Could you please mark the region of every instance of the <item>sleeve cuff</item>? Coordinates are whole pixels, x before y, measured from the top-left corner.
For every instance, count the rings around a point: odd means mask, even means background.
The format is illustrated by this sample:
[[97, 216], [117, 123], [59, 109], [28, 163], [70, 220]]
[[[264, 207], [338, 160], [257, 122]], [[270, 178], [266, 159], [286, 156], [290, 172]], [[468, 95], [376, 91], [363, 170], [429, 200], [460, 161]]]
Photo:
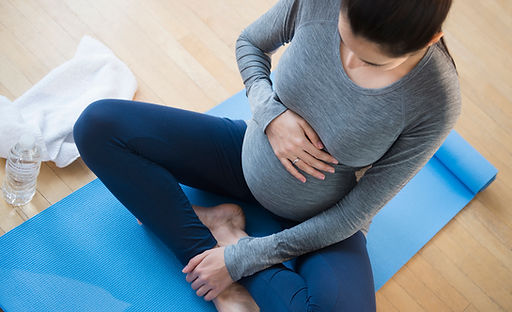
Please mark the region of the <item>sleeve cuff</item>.
[[248, 236], [240, 238], [237, 244], [233, 245], [229, 245], [225, 248], [224, 253], [224, 258], [227, 270], [234, 282], [236, 282], [243, 277], [244, 269], [244, 262], [241, 258], [240, 252], [237, 247], [239, 246], [238, 243], [239, 242], [245, 239], [251, 238]]
[[281, 114], [287, 110], [287, 107], [281, 103], [279, 99], [273, 90], [270, 82], [266, 79], [258, 79], [252, 83], [247, 93], [246, 92], [253, 114], [252, 118], [261, 128], [264, 133], [268, 125], [268, 124]]
[[274, 96], [273, 96], [267, 104], [267, 106], [265, 110], [261, 112], [261, 114], [259, 118], [260, 119], [259, 123], [263, 132], [265, 133], [267, 127], [270, 123], [272, 121], [287, 110], [287, 107], [285, 106], [280, 102], [276, 100]]

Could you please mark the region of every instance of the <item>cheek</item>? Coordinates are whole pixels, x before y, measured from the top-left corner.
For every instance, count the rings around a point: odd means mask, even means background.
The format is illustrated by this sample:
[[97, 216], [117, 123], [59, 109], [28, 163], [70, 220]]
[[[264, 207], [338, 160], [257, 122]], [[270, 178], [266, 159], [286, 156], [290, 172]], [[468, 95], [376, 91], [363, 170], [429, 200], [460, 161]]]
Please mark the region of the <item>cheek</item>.
[[[383, 72], [387, 72], [392, 70], [398, 66], [392, 65], [387, 65], [385, 66], [375, 67], [371, 66], [372, 67], [378, 71]], [[369, 66], [371, 65], [367, 65]]]
[[391, 64], [386, 65], [381, 68], [383, 71], [387, 71], [392, 70], [398, 67], [404, 63], [406, 61], [397, 61], [399, 62], [395, 62]]
[[386, 66], [383, 70], [384, 71], [389, 71], [394, 69], [400, 65], [390, 65]]

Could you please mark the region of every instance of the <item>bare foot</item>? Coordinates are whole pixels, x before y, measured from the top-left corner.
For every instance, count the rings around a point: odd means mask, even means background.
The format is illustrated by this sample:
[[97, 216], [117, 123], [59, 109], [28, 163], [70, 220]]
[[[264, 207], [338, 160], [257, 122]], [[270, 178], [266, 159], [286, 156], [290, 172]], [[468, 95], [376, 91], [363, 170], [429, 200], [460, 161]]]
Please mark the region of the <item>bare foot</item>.
[[235, 282], [229, 286], [220, 294], [213, 300], [214, 304], [218, 312], [258, 312], [260, 311], [259, 307], [245, 287], [240, 284]]
[[220, 246], [225, 246], [237, 243], [238, 239], [244, 236], [248, 236], [245, 231], [245, 216], [242, 209], [239, 205], [232, 203], [225, 203], [210, 207], [204, 207], [193, 205], [192, 206], [196, 214], [204, 225], [208, 227]]
[[[245, 231], [245, 216], [241, 207], [232, 203], [225, 203], [211, 207], [204, 207], [192, 205], [194, 210], [203, 224], [205, 224], [210, 230], [220, 246], [225, 246], [231, 244], [236, 244], [240, 238], [248, 235]], [[212, 301], [219, 312], [257, 312], [261, 310], [245, 287], [236, 282], [229, 286]]]

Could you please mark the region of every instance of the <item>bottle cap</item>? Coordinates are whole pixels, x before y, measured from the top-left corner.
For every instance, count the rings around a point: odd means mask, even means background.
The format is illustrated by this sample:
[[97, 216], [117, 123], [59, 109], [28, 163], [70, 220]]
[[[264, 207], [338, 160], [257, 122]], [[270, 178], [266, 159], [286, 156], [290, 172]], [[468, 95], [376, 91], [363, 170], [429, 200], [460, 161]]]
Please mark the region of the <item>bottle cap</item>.
[[28, 133], [22, 134], [19, 140], [18, 143], [21, 149], [32, 149], [35, 143], [35, 137], [32, 135]]

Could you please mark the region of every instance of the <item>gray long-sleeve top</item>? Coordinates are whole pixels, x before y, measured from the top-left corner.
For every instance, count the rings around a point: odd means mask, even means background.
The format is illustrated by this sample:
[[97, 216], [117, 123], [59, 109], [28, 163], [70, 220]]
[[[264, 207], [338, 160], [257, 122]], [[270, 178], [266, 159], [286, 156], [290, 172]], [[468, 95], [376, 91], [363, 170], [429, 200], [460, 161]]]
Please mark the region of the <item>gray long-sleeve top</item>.
[[[243, 30], [236, 42], [236, 57], [253, 115], [248, 122], [242, 149], [242, 166], [245, 179], [254, 196], [262, 206], [277, 215], [302, 223], [274, 234], [262, 237], [243, 237], [236, 244], [227, 246], [224, 253], [227, 270], [234, 281], [276, 264], [344, 240], [360, 230], [366, 235], [372, 219], [383, 206], [394, 197], [428, 161], [442, 144], [460, 114], [461, 102], [458, 77], [453, 64], [440, 43], [430, 46], [426, 54], [412, 70], [399, 80], [383, 88], [363, 88], [354, 83], [346, 74], [340, 59], [338, 21], [341, 0], [279, 0], [274, 6]], [[306, 120], [318, 134], [327, 152], [339, 161], [334, 173], [325, 172], [326, 180], [320, 180], [302, 171], [307, 181], [302, 183], [289, 173], [277, 158], [264, 131], [270, 122], [289, 108]], [[272, 83], [269, 77], [271, 66], [271, 53], [286, 43], [291, 43], [282, 55]], [[357, 182], [354, 173], [358, 170], [372, 165]]]

